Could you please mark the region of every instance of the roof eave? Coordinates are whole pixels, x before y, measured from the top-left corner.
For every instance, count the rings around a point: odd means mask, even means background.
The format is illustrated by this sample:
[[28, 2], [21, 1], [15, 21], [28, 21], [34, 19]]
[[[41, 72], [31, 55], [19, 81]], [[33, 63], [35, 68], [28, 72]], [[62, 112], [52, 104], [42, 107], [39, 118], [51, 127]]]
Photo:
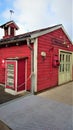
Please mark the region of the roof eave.
[[28, 36], [26, 37], [14, 39], [12, 38], [7, 41], [1, 41], [0, 44], [1, 45], [7, 44], [14, 43], [27, 40], [28, 39], [32, 37], [30, 36]]
[[18, 31], [19, 28], [16, 23], [12, 20], [13, 21], [10, 21], [0, 26], [0, 28], [2, 28], [6, 27], [12, 23], [13, 23]]
[[62, 28], [62, 29], [68, 38], [71, 43], [72, 43], [72, 42], [68, 34], [65, 30], [62, 24], [58, 26], [50, 29], [47, 29], [43, 31], [32, 34], [31, 35], [32, 40], [33, 38], [37, 38], [37, 37], [47, 34], [45, 33], [49, 33], [61, 28]]

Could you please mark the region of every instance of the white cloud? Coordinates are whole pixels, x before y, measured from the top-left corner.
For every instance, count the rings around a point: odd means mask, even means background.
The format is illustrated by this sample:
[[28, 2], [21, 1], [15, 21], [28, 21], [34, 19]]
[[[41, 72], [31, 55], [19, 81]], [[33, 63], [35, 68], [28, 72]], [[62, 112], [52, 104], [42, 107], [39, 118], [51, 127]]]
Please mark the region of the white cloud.
[[53, 11], [57, 14], [57, 16], [63, 20], [66, 20], [64, 21], [68, 20], [68, 21], [72, 19], [72, 0], [54, 0], [52, 3], [52, 7]]
[[69, 35], [71, 39], [73, 39], [73, 35], [72, 32], [73, 28], [72, 23], [72, 13], [73, 7], [72, 9], [73, 3], [72, 4], [73, 1], [71, 0], [53, 0], [52, 5], [52, 9], [56, 15], [58, 20], [59, 20], [59, 22], [63, 24]]
[[19, 23], [24, 24], [24, 28], [28, 30], [32, 30], [38, 28], [46, 27], [46, 26], [62, 23], [66, 28], [68, 32], [69, 30], [69, 32], [72, 37], [72, 27], [71, 29], [72, 23], [72, 0], [51, 0], [53, 1], [49, 0], [39, 0], [39, 2], [38, 2], [35, 0], [15, 0], [14, 5], [15, 9], [18, 10], [18, 14], [20, 15], [16, 15], [16, 19], [18, 19]]
[[0, 29], [0, 37], [1, 39], [4, 33], [2, 29]]
[[10, 14], [9, 10], [11, 9], [6, 9], [2, 14], [2, 15], [6, 20], [10, 20]]
[[[17, 0], [14, 2], [14, 6], [17, 11], [18, 11], [15, 18], [18, 19], [19, 22], [29, 27], [30, 30], [34, 28], [40, 27], [40, 24], [42, 27], [44, 22], [45, 23], [47, 16], [48, 1], [49, 0], [44, 1], [46, 0], [39, 0], [39, 2], [38, 2], [35, 0], [30, 0], [32, 1], [26, 0], [25, 1], [23, 0], [19, 1], [21, 0]], [[18, 7], [17, 5], [18, 2]]]
[[[12, 17], [19, 26], [20, 28], [21, 29], [17, 32], [20, 33], [25, 33], [25, 32], [41, 28], [50, 26], [51, 25], [59, 24], [62, 23], [65, 27], [65, 28], [70, 36], [72, 40], [72, 10], [73, 12], [72, 3], [73, 5], [72, 0], [14, 0], [13, 3], [13, 7], [14, 13]], [[10, 20], [10, 17], [9, 8], [5, 10], [3, 14], [4, 18], [8, 20], [9, 18]]]

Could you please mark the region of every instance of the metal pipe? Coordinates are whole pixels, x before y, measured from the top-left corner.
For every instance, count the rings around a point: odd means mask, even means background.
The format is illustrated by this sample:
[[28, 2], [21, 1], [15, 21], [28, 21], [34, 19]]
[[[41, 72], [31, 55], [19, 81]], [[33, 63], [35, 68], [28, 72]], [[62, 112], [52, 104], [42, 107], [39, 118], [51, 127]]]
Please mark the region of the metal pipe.
[[27, 39], [27, 45], [32, 52], [33, 50], [33, 49], [31, 45], [30, 46], [31, 40], [29, 39]]
[[31, 76], [32, 74], [31, 79], [31, 93], [34, 94], [34, 50], [31, 45], [30, 46], [31, 40], [29, 39], [27, 39], [27, 45], [28, 47], [31, 51]]

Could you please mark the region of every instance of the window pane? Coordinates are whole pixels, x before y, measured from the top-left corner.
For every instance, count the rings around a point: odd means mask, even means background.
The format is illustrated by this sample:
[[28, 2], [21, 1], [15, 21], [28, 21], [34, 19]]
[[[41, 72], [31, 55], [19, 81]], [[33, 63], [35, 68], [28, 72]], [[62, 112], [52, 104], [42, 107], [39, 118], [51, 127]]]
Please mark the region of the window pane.
[[62, 66], [62, 70], [64, 73], [64, 63]]
[[14, 35], [14, 28], [11, 27], [11, 35], [15, 36]]
[[63, 62], [64, 60], [64, 53], [63, 55]]
[[60, 65], [60, 73], [61, 71], [61, 63]]
[[70, 64], [68, 64], [68, 71], [70, 71]]
[[66, 64], [66, 72], [69, 72], [70, 70], [70, 64]]
[[66, 55], [66, 63], [68, 60], [68, 55]]
[[67, 63], [66, 65], [66, 73], [67, 71]]
[[60, 61], [61, 63], [61, 59], [62, 55], [60, 53]]
[[70, 54], [68, 60], [70, 63]]

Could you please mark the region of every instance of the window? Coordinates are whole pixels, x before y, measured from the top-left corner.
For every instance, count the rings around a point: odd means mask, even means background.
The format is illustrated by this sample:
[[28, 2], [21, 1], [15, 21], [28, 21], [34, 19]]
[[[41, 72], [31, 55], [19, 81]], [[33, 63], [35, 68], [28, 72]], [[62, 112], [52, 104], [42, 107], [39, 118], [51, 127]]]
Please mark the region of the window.
[[8, 34], [8, 27], [5, 27], [5, 36], [9, 35]]
[[13, 87], [14, 87], [14, 65], [12, 64], [8, 64], [7, 67], [7, 85]]
[[10, 29], [10, 33], [13, 37], [14, 35], [14, 28], [12, 26]]
[[63, 53], [63, 59], [62, 59], [64, 62], [64, 57], [65, 55]]
[[60, 63], [61, 61], [61, 57], [62, 55], [60, 53]]
[[70, 54], [65, 53], [61, 53], [60, 56], [60, 66], [59, 71], [62, 72], [69, 72], [70, 70], [70, 64], [71, 58]]
[[64, 62], [65, 58], [64, 54], [60, 54], [60, 72], [64, 72], [65, 71], [64, 67], [65, 68]]

